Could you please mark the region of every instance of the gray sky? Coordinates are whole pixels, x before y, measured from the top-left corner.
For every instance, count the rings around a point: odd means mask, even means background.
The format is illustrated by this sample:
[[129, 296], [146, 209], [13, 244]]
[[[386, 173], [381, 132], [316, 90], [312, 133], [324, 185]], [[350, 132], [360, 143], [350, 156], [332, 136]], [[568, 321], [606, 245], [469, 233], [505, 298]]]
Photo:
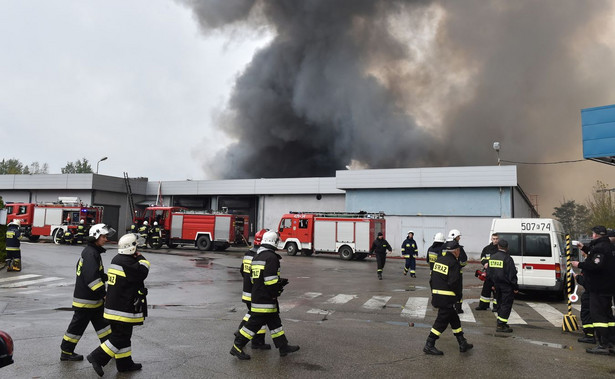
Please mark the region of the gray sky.
[[0, 0], [0, 43], [3, 53], [0, 62], [0, 130], [3, 136], [19, 137], [3, 143], [0, 158], [16, 158], [26, 164], [36, 161], [49, 164], [50, 173], [59, 173], [67, 162], [87, 157], [95, 171], [98, 159], [108, 155], [108, 160], [100, 163], [100, 174], [121, 176], [125, 170], [132, 176], [145, 176], [155, 180], [203, 179], [205, 175], [201, 163], [229, 140], [213, 126], [215, 115], [227, 100], [235, 78], [250, 60], [256, 48], [267, 40], [266, 36], [243, 35], [235, 40], [215, 32], [206, 37], [201, 33], [191, 11], [171, 0], [97, 1]]

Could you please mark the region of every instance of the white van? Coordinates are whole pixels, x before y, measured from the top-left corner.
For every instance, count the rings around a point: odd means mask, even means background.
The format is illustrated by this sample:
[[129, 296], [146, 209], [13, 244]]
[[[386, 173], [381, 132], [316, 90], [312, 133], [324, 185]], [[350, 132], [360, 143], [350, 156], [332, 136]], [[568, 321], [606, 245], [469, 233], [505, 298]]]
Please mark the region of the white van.
[[515, 263], [517, 270], [518, 282], [520, 290], [536, 290], [551, 291], [555, 293], [561, 298], [565, 298], [566, 250], [565, 235], [561, 223], [556, 220], [550, 219], [524, 218], [513, 218], [511, 219], [493, 219], [490, 235], [496, 232], [500, 239], [507, 240], [509, 245], [509, 252]]

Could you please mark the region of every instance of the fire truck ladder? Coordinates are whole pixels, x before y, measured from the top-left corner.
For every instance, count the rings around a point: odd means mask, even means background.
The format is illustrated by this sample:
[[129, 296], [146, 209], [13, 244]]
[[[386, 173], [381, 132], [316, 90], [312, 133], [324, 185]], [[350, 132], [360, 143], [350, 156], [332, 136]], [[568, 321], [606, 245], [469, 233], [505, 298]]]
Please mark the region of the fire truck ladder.
[[354, 213], [352, 212], [308, 212], [294, 211], [290, 211], [289, 214], [309, 214], [314, 215], [318, 217], [332, 217], [355, 218], [368, 218], [379, 219], [384, 218], [385, 215], [384, 212], [374, 213], [370, 213], [362, 211]]
[[130, 181], [127, 172], [124, 172], [124, 178], [126, 187], [127, 195], [129, 206], [131, 213], [131, 221], [135, 216], [135, 208], [133, 196], [130, 184]]

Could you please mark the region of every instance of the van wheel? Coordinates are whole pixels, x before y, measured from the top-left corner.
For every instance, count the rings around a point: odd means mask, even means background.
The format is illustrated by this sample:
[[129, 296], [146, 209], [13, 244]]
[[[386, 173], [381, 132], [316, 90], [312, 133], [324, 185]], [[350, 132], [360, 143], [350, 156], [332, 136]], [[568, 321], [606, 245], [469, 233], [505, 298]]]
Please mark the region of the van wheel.
[[347, 246], [344, 246], [340, 248], [339, 253], [341, 259], [346, 260], [352, 260], [353, 258], [353, 253], [351, 248]]
[[287, 254], [290, 256], [294, 256], [297, 254], [298, 250], [298, 248], [296, 244], [292, 242], [286, 246]]
[[197, 244], [198, 249], [203, 251], [205, 250], [209, 250], [212, 248], [212, 244], [211, 241], [208, 236], [200, 236], [197, 240], [196, 244]]

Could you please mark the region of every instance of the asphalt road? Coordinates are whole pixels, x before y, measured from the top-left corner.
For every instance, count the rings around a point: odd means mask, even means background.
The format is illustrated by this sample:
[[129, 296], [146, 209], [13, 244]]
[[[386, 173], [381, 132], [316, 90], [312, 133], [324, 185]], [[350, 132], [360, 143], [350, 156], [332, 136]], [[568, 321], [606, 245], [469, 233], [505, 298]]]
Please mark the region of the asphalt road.
[[[462, 323], [467, 338], [476, 347], [467, 353], [460, 353], [450, 328], [436, 344], [446, 354], [440, 357], [427, 356], [421, 351], [436, 314], [429, 304], [428, 269], [423, 262], [418, 267], [416, 280], [402, 275], [403, 260], [388, 259], [382, 282], [376, 279], [375, 259], [369, 258], [363, 262], [345, 262], [334, 256], [290, 257], [282, 253], [282, 276], [291, 280], [280, 300], [285, 332], [291, 343], [301, 345], [301, 351], [281, 358], [276, 351], [246, 351], [252, 355], [252, 361], [240, 361], [230, 355], [234, 332], [246, 309], [241, 302], [241, 279], [238, 268], [244, 251], [239, 249], [222, 253], [202, 253], [189, 248], [178, 250], [143, 251], [152, 267], [146, 283], [149, 289], [149, 315], [144, 326], [135, 327], [132, 341], [133, 359], [144, 364], [143, 370], [132, 374], [118, 374], [112, 362], [105, 367], [106, 377], [163, 378], [207, 378], [286, 377], [309, 378], [385, 377], [390, 378], [419, 377], [569, 377], [602, 378], [615, 375], [615, 356], [595, 356], [584, 352], [586, 345], [575, 342], [581, 333], [564, 333], [559, 325], [567, 305], [539, 294], [521, 296], [515, 303], [511, 323], [515, 333], [506, 336], [495, 333], [495, 315], [490, 311], [474, 311], [481, 284], [473, 275], [475, 267], [466, 268], [464, 289], [465, 307]], [[70, 310], [75, 267], [81, 248], [40, 243], [22, 243], [24, 270], [20, 273], [0, 272], [0, 329], [8, 331], [15, 341], [14, 364], [0, 369], [0, 378], [97, 378], [88, 362], [59, 362], [59, 345], [72, 315]], [[99, 344], [90, 326], [77, 347], [77, 352], [86, 355]], [[103, 257], [106, 268], [116, 252], [112, 244]]]

